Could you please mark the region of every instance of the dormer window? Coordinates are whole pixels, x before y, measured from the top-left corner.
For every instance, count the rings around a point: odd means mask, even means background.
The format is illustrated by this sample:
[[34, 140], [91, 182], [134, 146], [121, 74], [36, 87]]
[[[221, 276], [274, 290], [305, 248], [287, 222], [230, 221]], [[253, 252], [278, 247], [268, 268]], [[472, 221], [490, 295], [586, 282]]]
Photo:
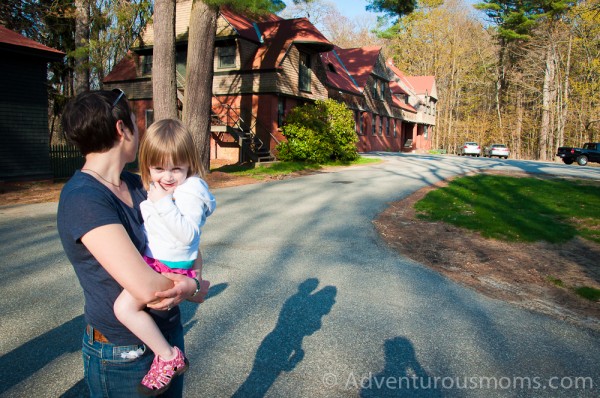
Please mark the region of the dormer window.
[[299, 90], [309, 92], [311, 91], [311, 74], [310, 55], [304, 52], [300, 52], [299, 73]]
[[220, 47], [217, 47], [218, 51], [219, 64], [219, 68], [231, 68], [236, 66], [235, 62], [236, 60], [236, 47], [234, 43], [233, 45], [229, 45]]
[[153, 56], [151, 55], [147, 55], [143, 57], [142, 64], [142, 74], [145, 75], [151, 74], [152, 70]]

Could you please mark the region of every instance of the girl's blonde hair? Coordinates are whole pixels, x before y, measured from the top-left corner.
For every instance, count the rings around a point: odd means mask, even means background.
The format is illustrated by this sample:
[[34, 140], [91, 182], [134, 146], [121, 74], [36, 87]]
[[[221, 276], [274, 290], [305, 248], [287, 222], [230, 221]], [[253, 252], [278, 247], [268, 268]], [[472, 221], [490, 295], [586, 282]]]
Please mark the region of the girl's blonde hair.
[[139, 156], [139, 164], [143, 183], [145, 188], [149, 190], [150, 176], [150, 167], [162, 166], [171, 162], [175, 165], [187, 163], [189, 166], [187, 177], [198, 175], [204, 179], [205, 172], [200, 159], [199, 153], [195, 146], [191, 135], [182, 122], [176, 119], [163, 119], [153, 123], [147, 130], [141, 142]]

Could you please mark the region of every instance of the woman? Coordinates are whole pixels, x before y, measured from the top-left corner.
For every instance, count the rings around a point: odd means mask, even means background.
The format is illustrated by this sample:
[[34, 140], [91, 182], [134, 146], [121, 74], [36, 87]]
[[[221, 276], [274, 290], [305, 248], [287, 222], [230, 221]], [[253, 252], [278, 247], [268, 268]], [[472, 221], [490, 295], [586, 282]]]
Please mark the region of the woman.
[[[85, 164], [62, 189], [57, 218], [58, 231], [65, 251], [74, 268], [83, 289], [85, 301], [84, 313], [87, 324], [83, 339], [83, 354], [85, 378], [92, 397], [137, 397], [137, 385], [150, 367], [153, 357], [140, 340], [118, 321], [113, 310], [113, 303], [124, 288], [137, 299], [146, 303], [152, 316], [169, 343], [183, 350], [183, 332], [178, 304], [186, 299], [201, 302], [207, 292], [206, 285], [184, 275], [155, 273], [145, 262], [140, 254], [144, 250], [145, 242], [139, 205], [147, 197], [139, 176], [123, 170], [126, 163], [134, 161], [138, 148], [138, 132], [134, 117], [122, 90], [81, 93], [68, 104], [63, 113], [63, 129], [68, 140], [77, 146], [85, 157]], [[164, 396], [181, 397], [183, 389], [183, 377], [176, 377]], [[201, 255], [195, 268], [201, 269]]]

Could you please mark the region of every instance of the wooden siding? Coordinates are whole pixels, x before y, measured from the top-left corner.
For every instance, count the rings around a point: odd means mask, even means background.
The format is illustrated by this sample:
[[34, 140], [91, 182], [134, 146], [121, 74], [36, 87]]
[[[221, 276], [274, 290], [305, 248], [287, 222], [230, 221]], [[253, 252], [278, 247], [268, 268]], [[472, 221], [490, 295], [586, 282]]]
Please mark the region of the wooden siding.
[[0, 180], [11, 179], [27, 179], [48, 178], [52, 176], [49, 153], [48, 104], [47, 81], [47, 59], [32, 57], [0, 51]]
[[299, 86], [299, 75], [300, 51], [294, 44], [289, 50], [283, 59], [280, 66], [281, 70], [280, 76], [278, 84], [279, 92], [286, 95], [315, 100], [319, 99], [324, 100], [328, 98], [327, 88], [325, 85], [324, 70], [321, 63], [320, 58], [317, 53], [310, 54], [311, 70], [311, 87], [310, 92], [300, 91]]

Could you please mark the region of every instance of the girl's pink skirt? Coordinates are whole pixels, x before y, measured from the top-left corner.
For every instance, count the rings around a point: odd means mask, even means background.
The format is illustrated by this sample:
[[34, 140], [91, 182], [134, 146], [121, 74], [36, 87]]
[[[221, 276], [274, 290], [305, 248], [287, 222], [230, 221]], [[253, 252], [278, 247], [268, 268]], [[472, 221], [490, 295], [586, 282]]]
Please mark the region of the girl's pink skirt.
[[189, 269], [183, 269], [171, 268], [159, 261], [153, 258], [143, 255], [145, 262], [154, 270], [159, 273], [173, 273], [185, 275], [191, 278], [196, 278], [196, 271]]

